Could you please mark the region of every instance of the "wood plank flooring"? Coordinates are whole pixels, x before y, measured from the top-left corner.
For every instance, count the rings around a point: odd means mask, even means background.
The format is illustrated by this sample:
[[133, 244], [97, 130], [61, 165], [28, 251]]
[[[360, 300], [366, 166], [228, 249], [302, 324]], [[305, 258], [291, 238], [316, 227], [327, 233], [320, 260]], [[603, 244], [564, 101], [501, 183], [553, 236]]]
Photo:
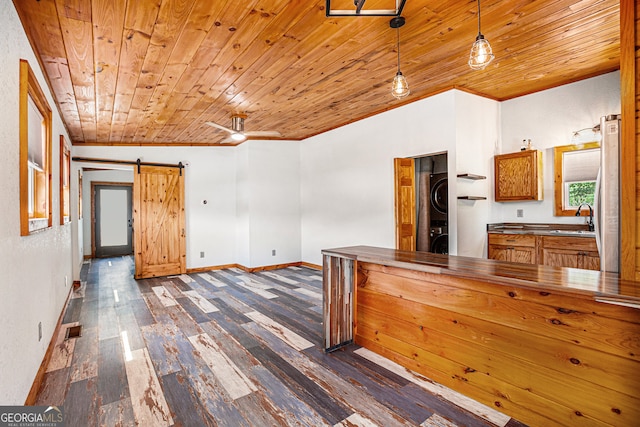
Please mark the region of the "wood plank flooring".
[[[337, 426], [497, 426], [522, 427], [521, 423], [404, 369], [394, 363], [355, 345], [327, 354], [321, 350], [322, 321], [321, 272], [295, 267], [251, 274], [235, 269], [134, 281], [131, 257], [87, 261], [82, 270], [82, 287], [74, 292], [63, 317], [64, 324], [38, 397], [37, 405], [63, 405], [67, 426]], [[66, 326], [82, 325], [81, 337], [64, 340]]]

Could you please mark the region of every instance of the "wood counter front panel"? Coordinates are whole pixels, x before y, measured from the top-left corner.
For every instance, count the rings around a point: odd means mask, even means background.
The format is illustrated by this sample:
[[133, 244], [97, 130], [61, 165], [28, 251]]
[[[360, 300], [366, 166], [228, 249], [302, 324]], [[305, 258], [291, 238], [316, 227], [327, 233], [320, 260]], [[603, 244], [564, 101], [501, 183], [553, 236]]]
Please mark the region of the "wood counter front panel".
[[323, 255], [323, 343], [325, 351], [332, 351], [353, 341], [353, 324], [354, 314], [353, 297], [355, 273], [354, 269], [355, 261], [350, 259], [325, 255]]
[[640, 374], [640, 320], [636, 309], [599, 303], [587, 296], [537, 291], [481, 281], [358, 262], [355, 342], [427, 377], [531, 425], [548, 425], [631, 426], [640, 419]]

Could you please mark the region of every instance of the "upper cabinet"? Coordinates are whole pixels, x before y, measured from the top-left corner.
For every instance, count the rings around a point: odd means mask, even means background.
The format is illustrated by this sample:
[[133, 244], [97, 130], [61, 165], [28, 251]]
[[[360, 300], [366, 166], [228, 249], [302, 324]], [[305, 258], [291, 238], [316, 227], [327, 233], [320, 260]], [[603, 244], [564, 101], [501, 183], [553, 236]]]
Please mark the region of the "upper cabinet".
[[543, 192], [542, 152], [537, 150], [524, 150], [524, 151], [494, 156], [495, 168], [495, 201], [500, 202], [530, 200], [543, 200]]

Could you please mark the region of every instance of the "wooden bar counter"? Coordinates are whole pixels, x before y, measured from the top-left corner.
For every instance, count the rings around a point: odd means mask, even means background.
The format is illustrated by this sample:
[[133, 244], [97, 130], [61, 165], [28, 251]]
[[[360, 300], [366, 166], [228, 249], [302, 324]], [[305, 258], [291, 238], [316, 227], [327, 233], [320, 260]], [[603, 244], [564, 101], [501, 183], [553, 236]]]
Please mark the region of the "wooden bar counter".
[[327, 352], [353, 342], [532, 426], [638, 426], [640, 422], [640, 283], [619, 281], [616, 275], [594, 271], [512, 263], [490, 260], [360, 246], [323, 250], [324, 294], [324, 347]]

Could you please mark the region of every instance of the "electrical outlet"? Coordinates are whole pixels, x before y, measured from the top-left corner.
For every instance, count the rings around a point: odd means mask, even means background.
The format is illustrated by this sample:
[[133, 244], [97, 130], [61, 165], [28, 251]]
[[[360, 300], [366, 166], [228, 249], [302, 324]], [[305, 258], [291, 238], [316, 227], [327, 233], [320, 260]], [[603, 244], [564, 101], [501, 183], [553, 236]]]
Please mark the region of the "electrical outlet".
[[65, 288], [68, 287], [68, 277], [69, 276], [65, 275], [65, 280], [64, 282]]
[[41, 341], [42, 337], [42, 324], [40, 321], [38, 324], [38, 341]]
[[523, 218], [524, 216], [524, 210], [522, 209], [518, 209], [517, 208], [516, 215], [519, 218]]
[[276, 256], [276, 251], [274, 248], [272, 251], [272, 256]]
[[205, 257], [205, 253], [206, 252], [202, 251], [200, 253], [200, 258], [204, 258]]

